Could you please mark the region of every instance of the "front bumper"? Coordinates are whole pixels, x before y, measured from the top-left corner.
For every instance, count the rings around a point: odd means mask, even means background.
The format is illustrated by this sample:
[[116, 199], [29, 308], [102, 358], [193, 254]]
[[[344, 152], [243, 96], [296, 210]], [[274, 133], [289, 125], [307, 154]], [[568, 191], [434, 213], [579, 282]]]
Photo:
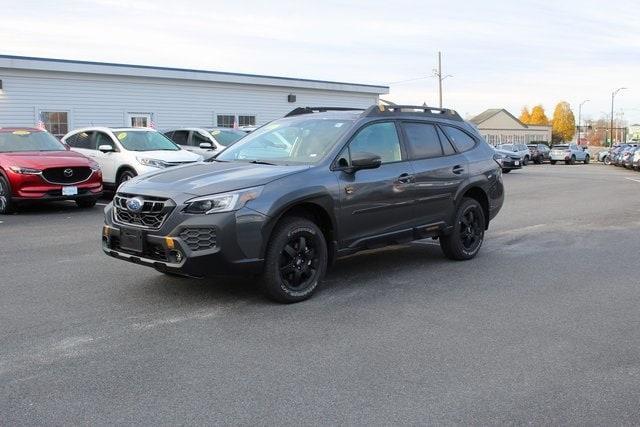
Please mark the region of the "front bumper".
[[507, 159], [503, 159], [501, 163], [501, 166], [503, 170], [508, 169], [506, 170], [517, 169], [521, 169], [522, 167], [522, 163], [523, 162], [518, 159], [509, 158]]
[[[154, 268], [158, 271], [191, 277], [205, 277], [235, 275], [250, 275], [260, 273], [263, 265], [262, 250], [264, 225], [269, 217], [247, 208], [232, 212], [207, 215], [194, 215], [182, 213], [180, 206], [176, 207], [159, 230], [146, 230], [141, 228], [115, 222], [112, 215], [113, 208], [111, 204], [105, 210], [105, 223], [102, 236], [102, 247], [105, 254], [115, 258]], [[142, 234], [142, 251], [134, 251], [123, 248], [121, 244], [122, 232], [132, 229], [136, 230]], [[206, 247], [195, 246], [187, 235], [194, 230], [207, 230], [208, 236], [213, 236], [214, 244], [208, 243]]]

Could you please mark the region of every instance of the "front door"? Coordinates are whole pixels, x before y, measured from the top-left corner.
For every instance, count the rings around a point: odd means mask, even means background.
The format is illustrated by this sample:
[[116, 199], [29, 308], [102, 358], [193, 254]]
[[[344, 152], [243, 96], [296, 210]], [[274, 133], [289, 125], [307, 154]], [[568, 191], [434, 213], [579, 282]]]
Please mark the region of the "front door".
[[413, 170], [399, 139], [396, 124], [390, 121], [370, 124], [361, 129], [351, 141], [338, 160], [338, 164], [346, 168], [350, 166], [350, 160], [354, 153], [362, 152], [376, 154], [383, 160], [381, 166], [375, 169], [359, 170], [355, 172], [348, 172], [343, 168], [335, 171], [340, 184], [339, 224], [342, 238], [340, 244], [341, 248], [351, 247], [374, 246], [378, 243], [382, 243], [411, 236], [414, 223], [413, 198]]
[[127, 113], [127, 126], [136, 127], [149, 127], [151, 124], [151, 113]]
[[98, 150], [95, 151], [95, 159], [99, 164], [102, 170], [103, 176], [103, 182], [116, 184], [116, 175], [119, 163], [118, 160], [119, 153], [117, 152], [118, 149], [109, 135], [103, 132], [96, 131], [94, 134], [95, 142], [94, 144], [97, 149], [102, 145], [111, 145], [116, 151], [112, 152], [106, 152], [104, 153]]

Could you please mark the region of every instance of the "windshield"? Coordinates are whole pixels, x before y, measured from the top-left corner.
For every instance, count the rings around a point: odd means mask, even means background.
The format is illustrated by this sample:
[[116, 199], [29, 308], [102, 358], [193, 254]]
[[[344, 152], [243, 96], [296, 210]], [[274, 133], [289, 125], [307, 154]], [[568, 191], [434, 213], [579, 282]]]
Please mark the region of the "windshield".
[[248, 135], [221, 153], [215, 160], [230, 161], [234, 160], [245, 161], [254, 161], [278, 164], [311, 164], [319, 162], [328, 153], [351, 126], [352, 120], [298, 117], [289, 119], [283, 119], [265, 126]]
[[48, 132], [40, 131], [16, 130], [11, 132], [0, 132], [0, 152], [17, 152], [40, 151], [65, 151], [66, 147]]
[[566, 149], [570, 147], [567, 145], [554, 145], [553, 148], [560, 149]]
[[153, 131], [115, 131], [114, 133], [119, 141], [126, 150], [133, 151], [152, 151], [156, 150], [177, 151], [181, 149], [179, 147], [161, 133]]
[[247, 134], [241, 131], [235, 130], [223, 130], [217, 129], [210, 132], [210, 133], [219, 144], [226, 147], [234, 143]]

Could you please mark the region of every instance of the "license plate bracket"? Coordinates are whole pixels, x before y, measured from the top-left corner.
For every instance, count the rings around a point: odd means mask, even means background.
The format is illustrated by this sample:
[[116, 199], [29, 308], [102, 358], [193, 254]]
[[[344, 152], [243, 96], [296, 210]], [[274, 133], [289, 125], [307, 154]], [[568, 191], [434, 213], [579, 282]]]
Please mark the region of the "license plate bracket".
[[144, 235], [142, 230], [125, 228], [120, 229], [120, 246], [122, 250], [138, 253], [142, 253], [144, 248]]

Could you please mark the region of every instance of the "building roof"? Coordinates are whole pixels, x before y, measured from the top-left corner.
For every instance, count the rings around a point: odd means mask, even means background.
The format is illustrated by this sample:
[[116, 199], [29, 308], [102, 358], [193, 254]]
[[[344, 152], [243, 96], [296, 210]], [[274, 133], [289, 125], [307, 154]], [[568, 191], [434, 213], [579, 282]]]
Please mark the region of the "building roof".
[[114, 75], [207, 81], [227, 83], [246, 84], [342, 91], [377, 94], [386, 94], [390, 91], [388, 86], [307, 79], [216, 71], [128, 64], [97, 62], [50, 58], [31, 57], [8, 55], [0, 55], [0, 68], [45, 71], [92, 74]]
[[484, 122], [498, 114], [503, 112], [515, 121], [525, 128], [533, 128], [531, 129], [540, 128], [549, 128], [552, 126], [546, 125], [533, 125], [535, 124], [528, 125], [521, 122], [520, 120], [505, 109], [501, 108], [496, 108], [492, 109], [488, 109], [474, 117], [469, 120], [474, 124], [479, 125]]

